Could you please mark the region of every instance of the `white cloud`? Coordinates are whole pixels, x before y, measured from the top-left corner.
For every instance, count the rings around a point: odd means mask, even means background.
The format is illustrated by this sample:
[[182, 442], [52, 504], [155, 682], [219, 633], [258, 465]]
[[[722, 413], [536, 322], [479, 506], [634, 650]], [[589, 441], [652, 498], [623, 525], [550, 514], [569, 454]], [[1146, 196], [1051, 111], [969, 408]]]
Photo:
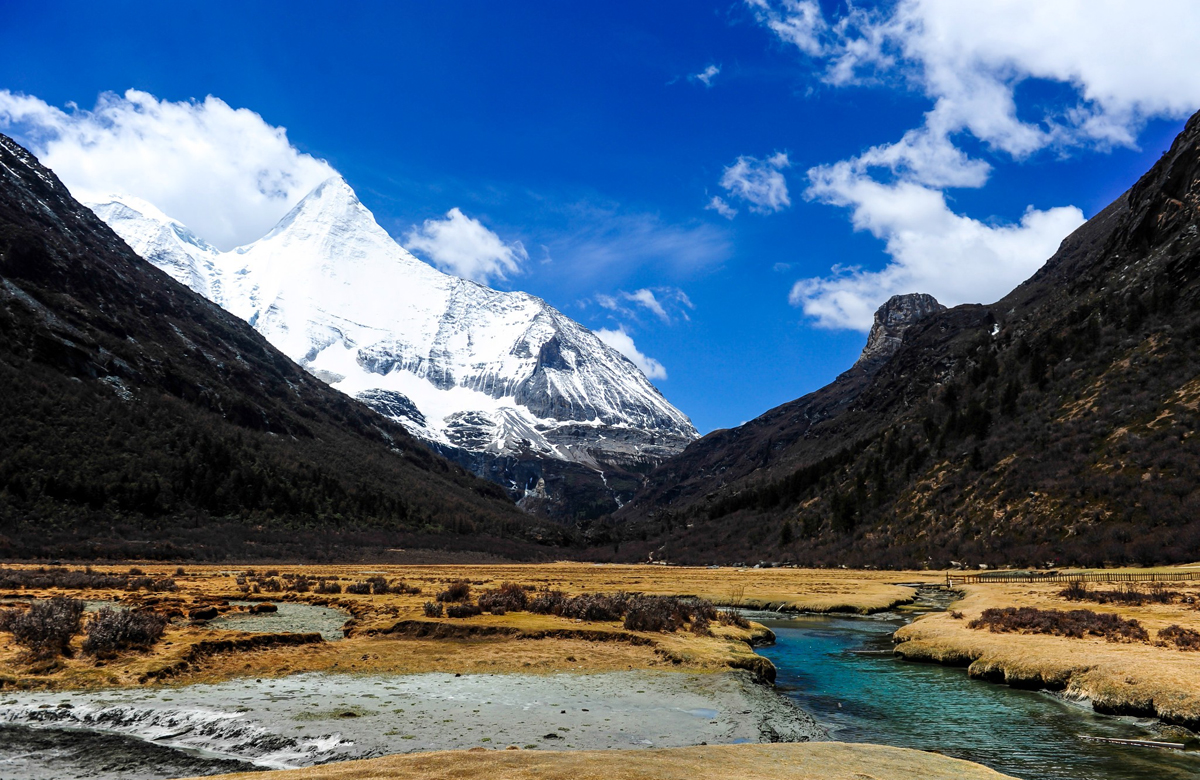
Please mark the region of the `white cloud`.
[[[787, 153], [779, 152], [764, 160], [742, 155], [731, 165], [725, 168], [720, 183], [729, 194], [748, 203], [751, 210], [761, 214], [768, 214], [780, 211], [791, 205], [786, 182], [781, 171], [789, 167], [790, 163]], [[728, 206], [718, 198], [711, 201], [708, 207], [716, 210], [724, 216], [731, 216], [722, 209], [722, 205]]]
[[615, 295], [599, 294], [595, 296], [595, 300], [601, 307], [627, 318], [637, 320], [639, 313], [628, 305], [648, 311], [665, 323], [671, 323], [677, 318], [690, 321], [688, 310], [693, 310], [695, 306], [684, 291], [675, 287], [664, 286], [652, 288], [644, 288], [633, 291], [618, 291]]
[[[891, 84], [918, 91], [932, 101], [921, 125], [906, 132], [899, 141], [870, 148], [852, 159], [811, 169], [805, 197], [849, 209], [855, 228], [882, 238], [891, 261], [879, 272], [835, 266], [828, 277], [802, 280], [793, 287], [790, 299], [823, 326], [868, 329], [874, 308], [893, 293], [927, 291], [946, 304], [994, 301], [1034, 272], [1084, 216], [1077, 208], [1028, 209], [1016, 224], [985, 223], [950, 210], [942, 189], [985, 186], [991, 170], [989, 162], [969, 157], [954, 141], [964, 133], [973, 136], [994, 153], [1019, 161], [1044, 148], [1133, 146], [1144, 123], [1152, 117], [1184, 117], [1200, 106], [1200, 6], [1188, 0], [1153, 0], [1135, 5], [1117, 0], [1009, 0], [1003, 3], [965, 3], [958, 0], [901, 0], [877, 12], [847, 4], [839, 15], [826, 19], [815, 2], [792, 0], [745, 0], [759, 22], [821, 69], [821, 78], [829, 85]], [[1067, 86], [1071, 95], [1053, 108], [1019, 106], [1019, 86], [1035, 79]]]
[[625, 330], [623, 326], [615, 330], [603, 329], [593, 331], [603, 342], [623, 355], [636, 365], [648, 379], [667, 379], [667, 373], [662, 363], [642, 353], [637, 349], [631, 336]]
[[658, 300], [653, 291], [649, 289], [643, 288], [630, 293], [625, 294], [629, 300], [645, 308], [664, 321], [669, 321], [669, 316], [663, 306]]
[[747, 0], [747, 4], [754, 8], [759, 20], [771, 29], [781, 39], [796, 46], [802, 51], [812, 56], [819, 56], [825, 48], [821, 39], [827, 27], [818, 3], [814, 0], [780, 0], [774, 3], [764, 0]]
[[424, 255], [441, 269], [460, 277], [486, 284], [493, 279], [506, 279], [511, 274], [521, 273], [521, 263], [528, 259], [527, 252], [519, 241], [507, 243], [477, 220], [465, 215], [457, 208], [452, 208], [443, 219], [428, 219], [419, 227], [414, 226], [404, 237], [404, 245], [410, 250]]
[[720, 72], [721, 68], [714, 64], [709, 64], [703, 71], [689, 76], [689, 80], [698, 81], [706, 87], [711, 87], [714, 79]]
[[148, 201], [185, 224], [214, 245], [225, 250], [260, 238], [310, 190], [337, 172], [325, 162], [299, 151], [289, 142], [285, 128], [273, 126], [252, 110], [234, 108], [212, 95], [201, 101], [169, 102], [137, 90], [101, 94], [93, 110], [80, 109], [70, 103], [65, 112], [35, 97], [0, 90], [0, 126], [30, 148], [46, 166], [53, 169], [79, 200], [95, 200], [112, 193], [133, 195]]
[[823, 327], [869, 330], [875, 308], [895, 293], [926, 292], [948, 305], [970, 302], [991, 303], [1033, 274], [1056, 249], [1062, 239], [1084, 221], [1083, 213], [1073, 206], [1043, 210], [1028, 209], [1017, 224], [991, 225], [952, 212], [940, 191], [909, 182], [883, 184], [852, 172], [849, 166], [843, 164], [813, 171], [811, 195], [851, 209], [853, 226], [883, 240], [891, 260], [881, 271], [834, 267], [831, 276], [801, 280], [794, 285], [789, 299]]
[[710, 201], [705, 207], [706, 210], [714, 210], [723, 217], [731, 220], [738, 214], [738, 210], [729, 205], [725, 200], [718, 196], [713, 196]]
[[[1149, 0], [1136, 4], [1120, 0], [1009, 0], [1003, 3], [965, 3], [960, 0], [899, 0], [889, 12], [871, 12], [853, 7], [834, 20], [826, 20], [815, 2], [746, 0], [758, 19], [782, 40], [796, 46], [803, 54], [824, 64], [824, 79], [831, 84], [849, 84], [896, 76], [920, 90], [934, 102], [925, 124], [935, 135], [966, 131], [1009, 155], [1022, 156], [1050, 144], [1134, 145], [1141, 124], [1153, 116], [1184, 117], [1200, 106], [1200, 47], [1200, 6], [1190, 0]], [[1075, 91], [1076, 102], [1050, 114], [1022, 118], [1017, 111], [1016, 87], [1033, 78], [1069, 85]]]

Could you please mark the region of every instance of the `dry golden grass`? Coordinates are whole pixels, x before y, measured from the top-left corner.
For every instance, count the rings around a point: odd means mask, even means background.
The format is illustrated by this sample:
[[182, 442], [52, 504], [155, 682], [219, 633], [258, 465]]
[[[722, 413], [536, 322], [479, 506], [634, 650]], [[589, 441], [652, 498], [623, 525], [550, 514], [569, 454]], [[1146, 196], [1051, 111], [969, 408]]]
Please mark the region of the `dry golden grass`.
[[522, 750], [462, 751], [399, 755], [293, 770], [218, 776], [227, 780], [441, 780], [477, 778], [492, 780], [696, 780], [701, 777], [728, 780], [999, 780], [1008, 777], [979, 765], [931, 753], [884, 746], [825, 742], [821, 743], [708, 746], [669, 749], [614, 751], [526, 751]]
[[[239, 676], [277, 676], [299, 671], [414, 672], [595, 672], [635, 669], [717, 671], [735, 667], [770, 675], [770, 663], [753, 653], [749, 644], [767, 633], [758, 625], [748, 630], [714, 623], [711, 636], [625, 631], [620, 622], [585, 622], [523, 612], [458, 619], [426, 619], [421, 606], [454, 580], [469, 579], [474, 593], [507, 581], [575, 594], [624, 592], [701, 597], [723, 605], [803, 611], [878, 611], [912, 599], [913, 590], [892, 583], [939, 580], [942, 574], [830, 570], [699, 568], [562, 563], [549, 565], [417, 566], [338, 565], [270, 566], [187, 566], [185, 575], [175, 575], [176, 565], [140, 564], [139, 568], [152, 577], [173, 576], [180, 589], [177, 593], [131, 594], [124, 591], [17, 591], [0, 594], [26, 598], [58, 595], [184, 610], [215, 601], [242, 598], [237, 578], [249, 570], [335, 579], [343, 586], [377, 575], [421, 588], [420, 595], [251, 593], [249, 598], [304, 602], [338, 607], [354, 615], [346, 640], [302, 646], [218, 649], [197, 659], [195, 649], [200, 642], [252, 636], [200, 626], [171, 625], [161, 643], [148, 653], [131, 653], [101, 664], [77, 654], [49, 672], [33, 673], [7, 635], [0, 635], [0, 686], [68, 688], [128, 686], [159, 679], [175, 683], [212, 682]], [[412, 638], [431, 622], [444, 624], [446, 635], [439, 638]], [[101, 567], [95, 571], [124, 573], [129, 567]]]
[[[1200, 630], [1200, 612], [1191, 604], [1151, 604], [1132, 606], [1067, 600], [1059, 596], [1063, 584], [986, 584], [962, 586], [966, 596], [951, 607], [964, 615], [960, 620], [946, 613], [928, 615], [897, 631], [898, 651], [908, 658], [969, 666], [970, 675], [1020, 685], [1066, 689], [1068, 693], [1090, 697], [1099, 708], [1115, 711], [1154, 713], [1174, 723], [1200, 723], [1200, 654], [1146, 643], [1112, 643], [1098, 637], [1071, 638], [1039, 634], [994, 633], [986, 629], [969, 629], [967, 624], [988, 608], [1032, 606], [1042, 609], [1086, 609], [1138, 620], [1148, 631], [1153, 643], [1159, 630], [1173, 624]], [[1170, 589], [1192, 594], [1200, 605], [1200, 582], [1167, 583]], [[1121, 585], [1093, 583], [1091, 589], [1119, 589]]]

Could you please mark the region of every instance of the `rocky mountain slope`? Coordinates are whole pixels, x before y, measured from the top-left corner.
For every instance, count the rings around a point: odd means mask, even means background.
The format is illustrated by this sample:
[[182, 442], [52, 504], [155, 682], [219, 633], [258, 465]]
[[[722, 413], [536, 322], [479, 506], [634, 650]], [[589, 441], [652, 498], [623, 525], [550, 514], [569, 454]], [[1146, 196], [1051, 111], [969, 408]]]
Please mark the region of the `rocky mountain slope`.
[[1131, 562], [1172, 562], [1200, 559], [1200, 441], [1195, 434], [1200, 387], [1200, 115], [1196, 116], [1155, 166], [1121, 197], [1070, 236], [1037, 274], [994, 305], [963, 305], [944, 311], [910, 298], [904, 308], [919, 316], [893, 339], [884, 332], [895, 302], [882, 309], [862, 360], [831, 384], [739, 427], [709, 434], [651, 474], [647, 485], [595, 540], [605, 551], [620, 542], [623, 557], [648, 554], [684, 561], [789, 560], [813, 564], [921, 566]]
[[135, 251], [175, 278], [246, 321], [283, 352], [335, 388], [356, 397], [476, 473], [501, 484], [527, 506], [567, 520], [592, 517], [617, 508], [639, 484], [641, 474], [682, 449], [698, 435], [686, 416], [672, 406], [632, 363], [579, 324], [534, 296], [518, 292], [502, 292], [439, 272], [404, 250], [384, 231], [341, 178], [322, 183], [260, 240], [223, 254], [148, 203], [118, 196], [90, 205]]
[[[0, 496], [0, 556], [347, 557], [411, 543], [536, 555], [532, 542], [559, 532], [540, 529], [497, 488], [430, 452], [398, 426], [310, 376], [241, 320], [189, 290], [141, 259], [101, 220], [72, 198], [57, 178], [12, 140], [0, 135]], [[196, 258], [209, 257], [211, 249], [196, 241]]]

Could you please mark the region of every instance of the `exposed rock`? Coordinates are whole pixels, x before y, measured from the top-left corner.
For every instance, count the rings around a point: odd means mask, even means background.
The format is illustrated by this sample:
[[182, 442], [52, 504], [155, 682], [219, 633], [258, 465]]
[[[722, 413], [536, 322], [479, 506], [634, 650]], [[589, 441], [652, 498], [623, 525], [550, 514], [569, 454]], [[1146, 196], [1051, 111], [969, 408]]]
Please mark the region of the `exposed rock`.
[[875, 311], [874, 321], [865, 347], [854, 366], [871, 370], [881, 365], [899, 350], [905, 332], [913, 325], [929, 316], [947, 310], [932, 296], [921, 292], [893, 296]]

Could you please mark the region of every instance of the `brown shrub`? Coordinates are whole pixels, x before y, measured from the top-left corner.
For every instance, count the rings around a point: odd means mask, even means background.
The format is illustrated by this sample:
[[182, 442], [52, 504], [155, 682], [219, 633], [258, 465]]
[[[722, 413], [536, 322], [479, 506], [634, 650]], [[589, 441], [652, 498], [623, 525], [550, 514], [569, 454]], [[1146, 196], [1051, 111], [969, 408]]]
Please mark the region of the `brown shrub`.
[[463, 618], [476, 616], [480, 614], [482, 610], [476, 605], [468, 603], [453, 603], [446, 607], [446, 616], [452, 618]]
[[1181, 650], [1194, 651], [1200, 651], [1200, 632], [1177, 625], [1172, 625], [1158, 631], [1158, 645], [1166, 647], [1174, 647]]
[[83, 648], [84, 653], [100, 657], [109, 656], [119, 651], [130, 649], [147, 649], [161, 638], [168, 621], [165, 616], [155, 612], [136, 612], [129, 610], [116, 610], [105, 606], [97, 612], [88, 623]]
[[750, 622], [736, 611], [732, 609], [718, 611], [717, 616], [718, 621], [723, 624], [736, 626], [740, 628], [746, 629], [750, 628]]
[[80, 630], [84, 605], [81, 600], [57, 597], [51, 599], [35, 601], [28, 610], [6, 610], [0, 613], [0, 630], [11, 632], [17, 644], [27, 648], [31, 656], [38, 659], [52, 658], [59, 655], [71, 656], [70, 641]]
[[458, 580], [451, 583], [449, 587], [437, 595], [437, 600], [441, 602], [455, 602], [464, 603], [469, 601], [471, 589], [469, 581], [465, 580]]
[[[525, 590], [521, 585], [511, 582], [506, 582], [501, 584], [499, 588], [486, 590], [478, 596], [477, 602], [481, 609], [492, 612], [493, 614], [502, 614], [507, 611], [523, 611], [528, 607], [529, 599]], [[496, 610], [502, 610], [497, 613]]]
[[1125, 619], [1110, 613], [1099, 613], [1089, 610], [1044, 610], [1033, 607], [987, 608], [979, 618], [968, 623], [968, 627], [974, 629], [986, 628], [993, 632], [1038, 633], [1079, 638], [1089, 635], [1099, 636], [1111, 642], [1144, 642], [1149, 640], [1148, 632], [1137, 620]]

